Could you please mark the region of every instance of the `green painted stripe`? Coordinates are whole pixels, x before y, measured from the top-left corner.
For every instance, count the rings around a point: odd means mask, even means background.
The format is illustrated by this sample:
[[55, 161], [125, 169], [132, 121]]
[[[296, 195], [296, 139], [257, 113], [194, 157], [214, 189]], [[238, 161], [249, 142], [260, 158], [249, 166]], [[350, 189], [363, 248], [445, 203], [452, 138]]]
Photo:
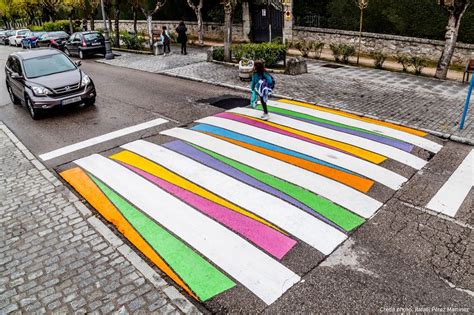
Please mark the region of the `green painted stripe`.
[[348, 210], [337, 205], [330, 201], [303, 188], [258, 170], [209, 150], [208, 150], [196, 145], [190, 144], [197, 149], [246, 174], [272, 187], [281, 191], [305, 204], [316, 212], [338, 225], [346, 231], [350, 231], [359, 226], [365, 222], [363, 218], [353, 213]]
[[[324, 119], [301, 113], [289, 110], [279, 108], [267, 105], [269, 112], [279, 113], [293, 116], [294, 117], [306, 119], [321, 123], [323, 123], [339, 127], [371, 134], [382, 137], [398, 140], [398, 139], [374, 132], [364, 129], [347, 125]], [[263, 109], [261, 105], [258, 105], [257, 108], [259, 109]]]
[[111, 201], [136, 230], [179, 276], [202, 301], [204, 301], [235, 286], [234, 282], [190, 248], [167, 231], [155, 222], [114, 192], [98, 179], [89, 174], [89, 175], [100, 189]]

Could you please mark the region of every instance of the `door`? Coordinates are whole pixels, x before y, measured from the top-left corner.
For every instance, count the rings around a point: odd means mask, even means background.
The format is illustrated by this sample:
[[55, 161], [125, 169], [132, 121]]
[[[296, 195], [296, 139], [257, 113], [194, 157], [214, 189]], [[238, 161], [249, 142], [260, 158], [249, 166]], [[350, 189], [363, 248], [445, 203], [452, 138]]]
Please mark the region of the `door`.
[[80, 40], [80, 34], [76, 33], [74, 33], [70, 38], [66, 45], [67, 48], [71, 54], [78, 54], [78, 48], [81, 41]]
[[15, 79], [11, 78], [11, 73], [16, 73], [20, 75], [21, 76], [23, 76], [23, 73], [21, 65], [19, 59], [13, 56], [11, 57], [10, 66], [11, 71], [10, 76], [10, 88], [11, 86], [13, 92], [19, 99], [24, 100], [24, 80], [23, 78]]
[[270, 5], [264, 6], [254, 6], [251, 11], [252, 13], [252, 26], [253, 42], [267, 42], [283, 35], [283, 12]]

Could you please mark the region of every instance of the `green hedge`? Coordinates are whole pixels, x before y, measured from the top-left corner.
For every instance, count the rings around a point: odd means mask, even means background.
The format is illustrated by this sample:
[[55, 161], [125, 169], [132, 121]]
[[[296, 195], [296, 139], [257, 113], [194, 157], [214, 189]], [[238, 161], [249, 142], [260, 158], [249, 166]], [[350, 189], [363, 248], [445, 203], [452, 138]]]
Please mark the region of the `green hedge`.
[[238, 61], [244, 59], [261, 60], [265, 62], [266, 66], [270, 67], [276, 65], [280, 61], [285, 60], [287, 47], [281, 44], [277, 43], [248, 43], [244, 44], [232, 45], [232, 53], [234, 58]]
[[[42, 30], [46, 31], [47, 32], [59, 31], [70, 32], [70, 25], [68, 20], [57, 20], [59, 21], [51, 22], [45, 22], [43, 25]], [[77, 23], [73, 22], [73, 32], [77, 32], [81, 31], [81, 27]]]

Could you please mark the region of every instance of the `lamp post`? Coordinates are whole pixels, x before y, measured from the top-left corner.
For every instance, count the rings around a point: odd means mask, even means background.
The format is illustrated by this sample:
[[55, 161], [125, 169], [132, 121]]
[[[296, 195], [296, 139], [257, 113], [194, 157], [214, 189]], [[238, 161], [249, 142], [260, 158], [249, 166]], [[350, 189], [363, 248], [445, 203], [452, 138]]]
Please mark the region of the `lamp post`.
[[101, 8], [104, 26], [105, 48], [106, 52], [105, 57], [106, 60], [109, 60], [114, 59], [114, 56], [112, 52], [111, 47], [109, 32], [108, 25], [107, 25], [105, 12], [104, 5], [104, 0], [101, 0]]

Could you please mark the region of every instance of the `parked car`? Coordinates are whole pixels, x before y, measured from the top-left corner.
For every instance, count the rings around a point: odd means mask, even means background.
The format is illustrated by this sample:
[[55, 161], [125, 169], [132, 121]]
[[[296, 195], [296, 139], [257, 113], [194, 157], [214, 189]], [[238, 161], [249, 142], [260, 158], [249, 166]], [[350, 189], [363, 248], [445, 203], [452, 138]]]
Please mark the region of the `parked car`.
[[87, 32], [78, 32], [71, 35], [65, 46], [64, 52], [69, 56], [74, 55], [78, 56], [81, 59], [94, 54], [101, 54], [105, 56], [105, 40], [101, 33], [93, 31]]
[[6, 86], [12, 102], [15, 104], [23, 104], [27, 109], [33, 119], [38, 119], [41, 111], [59, 107], [63, 107], [83, 103], [87, 105], [94, 105], [96, 97], [96, 92], [94, 84], [89, 76], [79, 69], [80, 61], [75, 63], [60, 51], [50, 48], [31, 50], [14, 53], [9, 56], [5, 67], [6, 79]]
[[0, 37], [0, 43], [4, 45], [9, 45], [9, 40], [10, 36], [12, 36], [13, 35], [15, 31], [14, 30], [10, 30], [6, 32], [3, 37]]
[[0, 43], [2, 43], [3, 45], [4, 39], [5, 38], [7, 33], [8, 33], [8, 30], [3, 30], [1, 31], [0, 32]]
[[39, 40], [40, 39], [42, 35], [46, 34], [46, 32], [31, 32], [28, 34], [22, 39], [21, 44], [22, 48], [26, 49], [27, 48], [29, 49], [37, 47], [36, 44], [37, 40]]
[[13, 31], [13, 33], [9, 38], [9, 45], [12, 46], [20, 46], [21, 41], [25, 36], [26, 34], [30, 33], [30, 30], [26, 29], [20, 29], [22, 30], [17, 30]]
[[55, 48], [60, 50], [64, 50], [64, 47], [69, 37], [68, 33], [61, 31], [57, 31], [59, 32], [49, 32], [41, 36], [41, 39], [37, 40], [36, 43], [37, 47], [50, 47]]

